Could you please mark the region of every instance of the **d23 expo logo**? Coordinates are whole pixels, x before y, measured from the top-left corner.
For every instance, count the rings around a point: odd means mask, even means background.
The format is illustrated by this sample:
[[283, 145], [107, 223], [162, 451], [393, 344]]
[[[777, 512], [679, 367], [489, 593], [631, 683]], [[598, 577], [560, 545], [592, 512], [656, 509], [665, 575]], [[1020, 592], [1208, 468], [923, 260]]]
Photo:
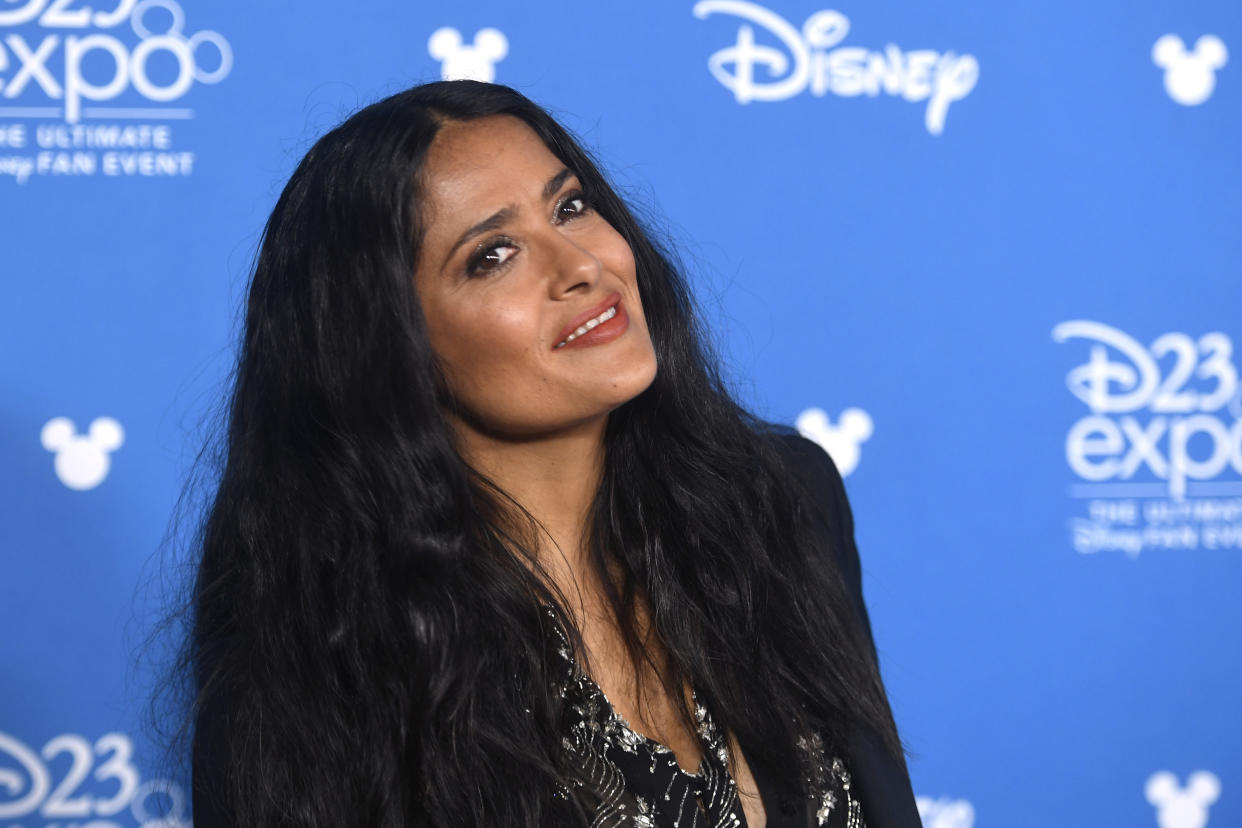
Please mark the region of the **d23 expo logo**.
[[181, 104], [196, 84], [219, 84], [232, 71], [233, 55], [228, 40], [213, 30], [188, 31], [185, 11], [176, 0], [113, 0], [111, 7], [99, 8], [83, 0], [0, 0], [0, 175], [24, 184], [33, 176], [184, 176], [192, 173], [195, 155], [177, 146], [170, 122], [190, 120], [195, 112]]
[[1242, 404], [1231, 336], [1218, 331], [1194, 335], [1178, 332], [1164, 333], [1145, 346], [1125, 332], [1099, 322], [1081, 320], [1059, 323], [1051, 332], [1056, 343], [1087, 342], [1086, 360], [1067, 373], [1067, 389], [1087, 407], [1087, 413], [1070, 426], [1065, 442], [1065, 458], [1077, 481], [1069, 487], [1070, 497], [1085, 502], [1086, 510], [1068, 520], [1073, 546], [1080, 552], [1120, 551], [1134, 558], [1146, 550], [1242, 549]]

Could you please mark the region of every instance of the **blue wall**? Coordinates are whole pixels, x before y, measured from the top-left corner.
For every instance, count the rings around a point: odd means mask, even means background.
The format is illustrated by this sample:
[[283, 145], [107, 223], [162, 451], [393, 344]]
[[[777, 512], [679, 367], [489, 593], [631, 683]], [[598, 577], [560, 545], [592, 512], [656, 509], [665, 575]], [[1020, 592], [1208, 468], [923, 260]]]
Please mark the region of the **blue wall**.
[[132, 660], [159, 608], [151, 578], [176, 498], [230, 366], [234, 319], [259, 230], [292, 167], [317, 136], [360, 104], [440, 74], [495, 77], [547, 105], [582, 136], [626, 190], [665, 217], [682, 247], [740, 393], [763, 416], [797, 425], [829, 448], [848, 475], [873, 626], [927, 826], [1242, 825], [1242, 662], [1242, 408], [1234, 347], [1242, 333], [1242, 53], [1242, 7], [1230, 2], [927, 3], [889, 0], [825, 8], [806, 0], [592, 3], [241, 2], [237, 0], [10, 0], [0, 5], [0, 319], [3, 465], [0, 476], [0, 826], [152, 825], [173, 803], [140, 718], [149, 669]]

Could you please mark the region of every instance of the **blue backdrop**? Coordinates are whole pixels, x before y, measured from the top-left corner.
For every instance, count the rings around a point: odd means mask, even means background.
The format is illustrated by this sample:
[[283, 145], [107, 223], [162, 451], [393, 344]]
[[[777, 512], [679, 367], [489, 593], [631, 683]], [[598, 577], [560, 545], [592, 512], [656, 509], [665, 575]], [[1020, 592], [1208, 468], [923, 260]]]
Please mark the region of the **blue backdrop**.
[[582, 136], [628, 193], [663, 216], [681, 246], [741, 396], [766, 418], [792, 423], [827, 447], [847, 474], [876, 639], [927, 826], [1242, 826], [1242, 662], [1242, 409], [1234, 344], [1242, 333], [1242, 82], [1242, 8], [1232, 2], [856, 2], [827, 9], [807, 0], [632, 0], [616, 4], [178, 0], [6, 0], [0, 4], [0, 265], [4, 277], [0, 497], [0, 826], [149, 826], [187, 821], [182, 780], [163, 780], [140, 715], [149, 673], [131, 658], [159, 607], [144, 585], [202, 433], [201, 420], [223, 392], [250, 255], [278, 191], [312, 140], [356, 107], [414, 82], [445, 76], [495, 77], [548, 106]]

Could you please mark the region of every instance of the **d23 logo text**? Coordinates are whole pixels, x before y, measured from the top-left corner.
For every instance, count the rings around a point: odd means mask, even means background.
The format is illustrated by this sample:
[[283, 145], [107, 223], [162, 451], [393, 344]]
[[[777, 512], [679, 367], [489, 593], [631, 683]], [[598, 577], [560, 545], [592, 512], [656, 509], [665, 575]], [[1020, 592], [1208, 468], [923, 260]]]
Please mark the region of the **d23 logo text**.
[[[1242, 422], [1232, 341], [1224, 332], [1210, 332], [1197, 337], [1175, 332], [1162, 334], [1146, 347], [1122, 331], [1099, 322], [1080, 320], [1059, 323], [1051, 334], [1057, 343], [1081, 338], [1091, 343], [1088, 360], [1067, 374], [1067, 388], [1093, 412], [1075, 423], [1066, 437], [1065, 452], [1070, 467], [1083, 481], [1130, 481], [1143, 468], [1158, 480], [1167, 480], [1169, 494], [1175, 499], [1184, 498], [1188, 480], [1210, 480], [1232, 471], [1242, 476]], [[1162, 370], [1162, 362], [1172, 362], [1167, 371]]]
[[[63, 118], [68, 123], [77, 123], [83, 116], [83, 102], [102, 102], [116, 99], [132, 89], [147, 100], [161, 105], [182, 98], [196, 82], [211, 84], [221, 81], [231, 72], [233, 58], [230, 45], [220, 33], [204, 29], [189, 36], [184, 35], [185, 15], [177, 0], [120, 0], [115, 7], [101, 11], [77, 0], [28, 0], [19, 8], [8, 8], [14, 0], [0, 3], [0, 29], [33, 24], [42, 30], [63, 30], [28, 39], [21, 33], [9, 32], [0, 43], [0, 97], [11, 100], [28, 93], [41, 93], [47, 100], [64, 102]], [[113, 30], [128, 21], [138, 43], [131, 45], [116, 34], [85, 30]], [[168, 27], [158, 32], [148, 28], [148, 18], [156, 18], [152, 10], [162, 10]], [[169, 76], [151, 70], [152, 58], [164, 63], [171, 57], [175, 71]], [[206, 53], [206, 67], [198, 61], [201, 53]]]
[[[107, 733], [92, 743], [81, 735], [68, 733], [52, 738], [37, 752], [13, 736], [0, 731], [0, 822], [10, 826], [10, 820], [25, 820], [22, 825], [35, 826], [35, 814], [48, 821], [47, 827], [67, 828], [80, 820], [83, 828], [119, 828], [123, 825], [137, 825], [143, 828], [172, 828], [189, 825], [185, 796], [179, 785], [163, 780], [144, 780], [133, 762], [133, 745], [130, 737], [122, 733]], [[62, 766], [61, 756], [68, 756], [70, 763], [62, 778], [53, 773], [51, 765]]]

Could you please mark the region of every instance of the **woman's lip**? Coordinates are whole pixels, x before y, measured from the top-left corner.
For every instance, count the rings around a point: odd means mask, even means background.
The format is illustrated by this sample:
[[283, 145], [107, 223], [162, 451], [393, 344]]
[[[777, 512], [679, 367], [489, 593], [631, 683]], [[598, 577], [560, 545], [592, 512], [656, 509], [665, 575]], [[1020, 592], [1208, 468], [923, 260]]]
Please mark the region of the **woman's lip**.
[[[622, 297], [619, 292], [614, 291], [600, 304], [574, 318], [572, 322], [564, 327], [557, 336], [552, 347], [554, 349], [586, 322], [598, 316], [611, 307], [619, 303]], [[618, 316], [622, 310], [618, 308]]]
[[628, 328], [629, 318], [622, 303], [619, 299], [615, 306], [616, 310], [612, 317], [561, 346], [560, 350], [566, 350], [602, 344], [613, 340], [623, 335]]

